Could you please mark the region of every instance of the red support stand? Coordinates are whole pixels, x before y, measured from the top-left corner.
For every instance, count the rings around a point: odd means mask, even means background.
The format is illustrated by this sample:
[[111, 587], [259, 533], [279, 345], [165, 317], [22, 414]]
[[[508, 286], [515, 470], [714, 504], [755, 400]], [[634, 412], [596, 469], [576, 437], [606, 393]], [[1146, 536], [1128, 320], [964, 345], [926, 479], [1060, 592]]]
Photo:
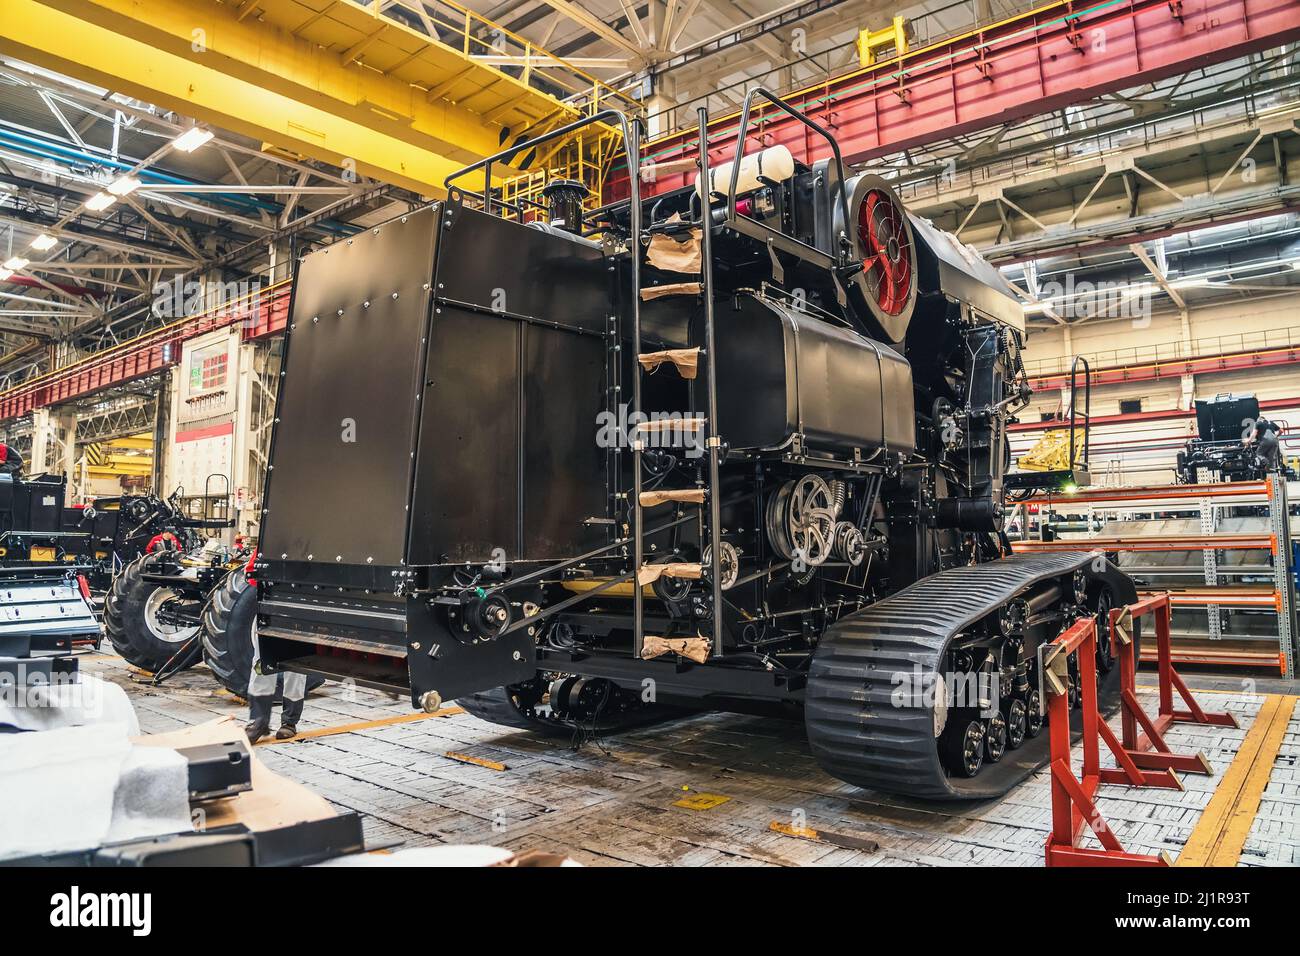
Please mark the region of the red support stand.
[[[1048, 700], [1052, 813], [1052, 829], [1045, 843], [1046, 866], [1128, 866], [1159, 867], [1173, 864], [1167, 854], [1156, 856], [1126, 852], [1093, 801], [1101, 782], [1125, 783], [1132, 786], [1171, 786], [1181, 789], [1181, 784], [1169, 768], [1157, 771], [1140, 769], [1098, 712], [1096, 674], [1096, 620], [1089, 617], [1076, 622], [1043, 650], [1040, 670]], [[1077, 654], [1082, 713], [1083, 775], [1076, 778], [1071, 765], [1071, 746], [1068, 656]], [[1120, 767], [1111, 771], [1100, 769], [1099, 740], [1105, 740]], [[1102, 849], [1083, 848], [1077, 845], [1085, 823], [1101, 843]]]
[[[1184, 789], [1175, 771], [1208, 774], [1214, 773], [1204, 754], [1173, 754], [1162, 735], [1175, 722], [1237, 727], [1235, 716], [1226, 712], [1206, 712], [1199, 706], [1173, 666], [1170, 645], [1170, 600], [1165, 593], [1110, 611], [1110, 636], [1120, 664], [1121, 738], [1117, 737], [1097, 711], [1096, 619], [1080, 619], [1043, 650], [1039, 669], [1048, 701], [1052, 788], [1052, 831], [1045, 844], [1047, 866], [1172, 866], [1169, 856], [1126, 853], [1096, 807], [1094, 797], [1100, 783]], [[1156, 631], [1159, 709], [1154, 719], [1144, 711], [1136, 695], [1137, 648], [1133, 638], [1133, 620], [1148, 615], [1153, 617]], [[1076, 778], [1070, 763], [1069, 655], [1076, 653], [1082, 712], [1083, 774]], [[1085, 822], [1102, 845], [1102, 849], [1081, 848], [1077, 844]], [[1118, 766], [1102, 770], [1099, 764], [1099, 741], [1104, 739]], [[1174, 708], [1175, 690], [1187, 709]]]
[[[1187, 755], [1173, 754], [1162, 736], [1173, 723], [1191, 723], [1237, 727], [1235, 716], [1227, 712], [1206, 712], [1198, 705], [1184, 682], [1173, 667], [1170, 640], [1171, 605], [1167, 594], [1152, 596], [1129, 606], [1110, 610], [1110, 623], [1113, 648], [1118, 654], [1121, 673], [1122, 744], [1138, 767], [1173, 770], [1210, 775], [1214, 772], [1203, 753]], [[1158, 712], [1154, 720], [1141, 708], [1136, 695], [1137, 652], [1132, 637], [1132, 621], [1147, 615], [1153, 615], [1156, 633], [1159, 700]], [[1175, 709], [1173, 697], [1176, 690], [1187, 710]]]

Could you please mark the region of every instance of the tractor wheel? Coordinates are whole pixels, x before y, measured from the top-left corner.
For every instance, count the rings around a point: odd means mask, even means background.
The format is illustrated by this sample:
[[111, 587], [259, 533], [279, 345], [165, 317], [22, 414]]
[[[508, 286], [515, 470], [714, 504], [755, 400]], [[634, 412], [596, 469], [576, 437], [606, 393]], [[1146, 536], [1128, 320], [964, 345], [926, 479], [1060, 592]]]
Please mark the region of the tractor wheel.
[[[167, 607], [178, 600], [178, 595], [170, 588], [144, 580], [143, 576], [156, 562], [158, 555], [146, 554], [126, 565], [113, 581], [104, 602], [104, 621], [106, 634], [117, 653], [134, 666], [154, 674], [168, 663], [199, 630], [198, 626], [183, 626], [165, 620]], [[187, 666], [191, 666], [199, 657], [195, 653]]]
[[[254, 657], [254, 629], [256, 625], [257, 592], [249, 583], [242, 568], [230, 572], [209, 596], [203, 610], [201, 631], [204, 661], [219, 683], [232, 694], [246, 700]], [[317, 677], [308, 677], [307, 692], [320, 686], [324, 681]]]

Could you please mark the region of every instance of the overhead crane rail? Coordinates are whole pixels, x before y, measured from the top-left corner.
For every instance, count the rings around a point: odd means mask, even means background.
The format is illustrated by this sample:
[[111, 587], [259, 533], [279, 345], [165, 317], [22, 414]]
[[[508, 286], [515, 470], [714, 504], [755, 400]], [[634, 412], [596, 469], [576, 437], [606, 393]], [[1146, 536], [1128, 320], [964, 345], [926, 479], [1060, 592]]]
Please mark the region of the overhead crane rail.
[[[1300, 37], [1300, 5], [1288, 0], [1129, 0], [1055, 0], [1017, 16], [911, 50], [903, 54], [790, 94], [785, 101], [834, 130], [846, 163], [857, 163], [892, 152], [1014, 121], [1138, 85], [1282, 45]], [[756, 134], [765, 146], [786, 145], [797, 160], [810, 163], [825, 157], [821, 143], [801, 126], [771, 109], [759, 112]], [[696, 147], [695, 131], [687, 128], [646, 144], [646, 162], [660, 165], [690, 155]], [[707, 133], [719, 159], [724, 158], [722, 145], [737, 134], [740, 111], [713, 120]], [[647, 190], [654, 194], [686, 185], [689, 174], [658, 176]], [[614, 188], [626, 172], [615, 175], [610, 194], [619, 195]]]
[[186, 316], [74, 362], [16, 385], [0, 393], [0, 423], [19, 417], [34, 409], [69, 401], [118, 385], [154, 374], [180, 362], [183, 341], [242, 322], [245, 339], [256, 338], [282, 330], [288, 311], [290, 284], [287, 280], [266, 287], [259, 291], [197, 314]]
[[[1246, 370], [1300, 363], [1300, 344], [1282, 347], [1206, 355], [1182, 359], [1100, 368], [1090, 373], [1091, 385], [1123, 384], [1164, 379], [1178, 379], [1185, 375], [1195, 375]], [[1034, 391], [1069, 387], [1069, 373], [1052, 373], [1030, 377], [1030, 384]]]

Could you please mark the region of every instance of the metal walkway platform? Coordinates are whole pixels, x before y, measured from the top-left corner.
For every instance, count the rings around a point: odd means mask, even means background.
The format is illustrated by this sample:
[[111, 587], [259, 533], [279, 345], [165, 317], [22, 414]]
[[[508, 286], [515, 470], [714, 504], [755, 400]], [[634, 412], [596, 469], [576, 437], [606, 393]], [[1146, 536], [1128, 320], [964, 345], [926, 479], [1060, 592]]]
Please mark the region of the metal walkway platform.
[[[942, 865], [1041, 866], [1050, 819], [1049, 786], [1043, 770], [1001, 800], [946, 806], [916, 803], [855, 789], [820, 772], [797, 725], [772, 719], [711, 715], [684, 719], [571, 750], [566, 744], [492, 726], [461, 712], [440, 717], [412, 714], [405, 701], [371, 691], [331, 685], [309, 696], [301, 729], [309, 739], [258, 746], [258, 754], [272, 769], [310, 786], [337, 806], [364, 814], [368, 844], [414, 846], [454, 842], [561, 851], [588, 865], [851, 866]], [[1215, 777], [1184, 776], [1185, 792], [1106, 787], [1098, 805], [1132, 852], [1179, 854], [1192, 835], [1238, 865], [1300, 865], [1300, 727], [1294, 683], [1261, 682], [1251, 695], [1235, 680], [1196, 693], [1206, 706], [1235, 712], [1242, 728], [1175, 726], [1166, 735], [1176, 750], [1203, 750], [1215, 769]], [[126, 687], [146, 732], [164, 731], [245, 710], [200, 667], [177, 676], [160, 689], [138, 684], [125, 662], [109, 653], [83, 657], [81, 667]], [[1287, 712], [1260, 747], [1242, 747], [1260, 711], [1269, 701], [1268, 713]], [[1233, 789], [1224, 798], [1238, 813], [1204, 813], [1220, 783]]]

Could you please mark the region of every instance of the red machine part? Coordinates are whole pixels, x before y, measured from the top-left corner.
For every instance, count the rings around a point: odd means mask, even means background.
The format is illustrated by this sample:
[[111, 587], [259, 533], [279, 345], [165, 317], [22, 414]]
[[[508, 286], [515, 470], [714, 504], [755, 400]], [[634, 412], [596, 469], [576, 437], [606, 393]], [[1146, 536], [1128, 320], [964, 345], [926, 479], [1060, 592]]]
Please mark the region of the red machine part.
[[870, 189], [858, 209], [858, 235], [863, 254], [867, 283], [880, 309], [888, 315], [899, 315], [907, 305], [914, 280], [911, 264], [911, 236], [904, 224], [905, 214], [890, 195], [879, 189]]

